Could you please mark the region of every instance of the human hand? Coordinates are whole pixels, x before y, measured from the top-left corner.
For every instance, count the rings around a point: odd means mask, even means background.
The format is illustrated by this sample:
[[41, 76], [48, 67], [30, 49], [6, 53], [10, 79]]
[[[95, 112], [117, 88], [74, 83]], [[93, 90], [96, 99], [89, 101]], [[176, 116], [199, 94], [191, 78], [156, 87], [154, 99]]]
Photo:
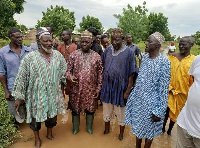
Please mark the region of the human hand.
[[19, 115], [18, 108], [19, 110], [20, 105], [24, 104], [24, 100], [16, 99], [15, 102], [15, 106], [17, 114]]
[[126, 91], [124, 94], [124, 100], [127, 100], [129, 96], [129, 92]]
[[155, 122], [159, 122], [161, 119], [153, 114], [152, 115], [152, 121]]
[[94, 98], [98, 98], [100, 93], [101, 92], [96, 91], [95, 95], [93, 96]]
[[70, 82], [73, 84], [78, 84], [78, 79], [74, 76], [70, 76]]
[[9, 92], [5, 92], [5, 96], [6, 100], [10, 101], [14, 100], [14, 99], [10, 92], [8, 91]]

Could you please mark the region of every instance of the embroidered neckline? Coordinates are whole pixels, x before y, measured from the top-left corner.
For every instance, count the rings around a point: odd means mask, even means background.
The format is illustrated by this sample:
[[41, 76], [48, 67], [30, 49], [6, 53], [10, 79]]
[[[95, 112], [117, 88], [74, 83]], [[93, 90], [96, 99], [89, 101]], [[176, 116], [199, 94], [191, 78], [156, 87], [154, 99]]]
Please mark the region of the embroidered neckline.
[[91, 49], [89, 53], [83, 53], [80, 49], [80, 53], [82, 61], [82, 69], [85, 70], [89, 70], [91, 66], [91, 62], [89, 61], [91, 61], [91, 57], [93, 53]]
[[119, 55], [120, 53], [124, 51], [127, 47], [126, 44], [122, 49], [118, 50], [115, 54], [114, 52], [114, 49], [112, 45], [111, 44], [112, 55], [115, 56]]

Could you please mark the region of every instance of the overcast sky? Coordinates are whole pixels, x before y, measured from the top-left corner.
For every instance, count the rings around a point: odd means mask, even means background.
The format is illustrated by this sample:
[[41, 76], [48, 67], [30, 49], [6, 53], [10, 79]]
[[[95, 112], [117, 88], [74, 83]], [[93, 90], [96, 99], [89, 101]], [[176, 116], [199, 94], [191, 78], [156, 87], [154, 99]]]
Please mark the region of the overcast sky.
[[[118, 20], [112, 14], [121, 14], [123, 8], [127, 8], [127, 3], [134, 7], [138, 5], [142, 5], [144, 0], [26, 0], [26, 2], [24, 5], [24, 12], [20, 14], [15, 15], [15, 19], [20, 23], [25, 25], [28, 27], [33, 27], [37, 24], [37, 20], [41, 20], [42, 16], [42, 11], [46, 12], [47, 7], [58, 5], [75, 12], [76, 23], [76, 27], [80, 28], [79, 27], [79, 23], [82, 21], [82, 17], [88, 15], [93, 16], [99, 19], [105, 29], [117, 27]], [[200, 30], [200, 0], [146, 0], [147, 4], [146, 3], [146, 8], [151, 12], [158, 13], [160, 12], [164, 14], [164, 16], [168, 17], [168, 24], [169, 30], [172, 35], [178, 35], [182, 36], [194, 34]]]

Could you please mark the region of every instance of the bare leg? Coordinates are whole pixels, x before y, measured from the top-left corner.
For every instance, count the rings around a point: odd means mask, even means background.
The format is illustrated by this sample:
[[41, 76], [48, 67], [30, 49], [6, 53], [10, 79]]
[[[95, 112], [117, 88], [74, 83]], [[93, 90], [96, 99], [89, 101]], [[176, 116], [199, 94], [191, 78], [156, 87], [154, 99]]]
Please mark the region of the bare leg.
[[41, 140], [39, 136], [39, 131], [32, 131], [34, 132], [35, 140], [35, 145], [36, 147], [40, 147], [41, 145]]
[[142, 139], [140, 139], [136, 137], [136, 148], [141, 148]]
[[120, 124], [120, 133], [118, 138], [120, 141], [123, 140], [123, 135], [125, 127], [126, 126], [121, 126]]
[[144, 148], [150, 148], [152, 143], [153, 139], [152, 140], [148, 139], [145, 139], [145, 144]]
[[170, 121], [169, 128], [167, 132], [168, 135], [171, 135], [171, 131], [175, 123], [175, 121], [174, 123], [171, 119]]
[[167, 121], [169, 117], [169, 110], [170, 110], [168, 106], [167, 108], [164, 121], [163, 124], [162, 132], [164, 133], [165, 132], [165, 128]]
[[105, 127], [104, 134], [108, 134], [110, 131], [110, 120], [109, 122], [105, 122]]
[[52, 129], [54, 128], [47, 128], [47, 136], [46, 136], [49, 140], [53, 140], [54, 138], [52, 133]]

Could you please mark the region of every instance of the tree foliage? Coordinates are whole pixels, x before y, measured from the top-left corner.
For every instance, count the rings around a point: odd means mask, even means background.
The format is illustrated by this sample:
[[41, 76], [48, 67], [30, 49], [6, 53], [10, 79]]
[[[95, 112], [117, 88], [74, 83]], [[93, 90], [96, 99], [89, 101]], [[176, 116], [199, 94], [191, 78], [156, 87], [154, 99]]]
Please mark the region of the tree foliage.
[[139, 5], [134, 8], [128, 4], [127, 7], [127, 9], [123, 8], [123, 13], [121, 14], [114, 14], [114, 18], [115, 16], [118, 20], [118, 27], [122, 28], [124, 30], [124, 34], [131, 33], [132, 35], [133, 41], [137, 43], [138, 42], [142, 40], [146, 40], [150, 34], [155, 33], [153, 32], [158, 31], [161, 33], [165, 36], [166, 40], [174, 40], [175, 36], [171, 36], [171, 35], [168, 28], [168, 18], [166, 17], [161, 13], [157, 14], [158, 13], [149, 13], [151, 14], [147, 15], [148, 10], [146, 7], [146, 2], [144, 1], [142, 6]]
[[195, 44], [200, 45], [200, 31], [198, 31], [193, 35], [192, 35], [195, 39]]
[[60, 6], [56, 5], [55, 8], [51, 5], [49, 9], [48, 7], [46, 12], [42, 12], [43, 16], [40, 22], [38, 19], [38, 22], [36, 26], [35, 26], [36, 28], [48, 26], [53, 26], [55, 30], [55, 34], [58, 35], [60, 35], [63, 30], [68, 29], [73, 31], [76, 25], [75, 26], [75, 21], [74, 12], [70, 12], [69, 9], [66, 9], [62, 6]]
[[23, 10], [23, 5], [25, 2], [25, 0], [0, 0], [0, 19], [1, 17], [0, 22], [0, 38], [5, 38], [7, 37], [7, 33], [10, 28], [15, 27], [16, 27], [17, 23], [17, 22], [13, 17], [15, 13], [21, 13], [24, 9]]
[[165, 38], [167, 41], [174, 40], [174, 39], [171, 35], [168, 28], [168, 18], [163, 15], [163, 13], [157, 13], [159, 14], [151, 12], [149, 16], [148, 17], [149, 24], [148, 27], [148, 35], [147, 37], [153, 33], [157, 31], [161, 33]]
[[103, 33], [104, 28], [103, 28], [102, 24], [99, 20], [99, 19], [92, 16], [87, 15], [86, 18], [84, 15], [82, 18], [82, 22], [79, 23], [80, 28], [79, 31], [80, 32], [81, 32], [88, 29], [88, 28], [93, 27], [94, 27], [99, 30], [100, 33]]
[[122, 28], [124, 32], [124, 34], [131, 33], [132, 35], [133, 41], [137, 43], [138, 42], [141, 40], [146, 40], [147, 32], [148, 34], [147, 29], [148, 19], [146, 14], [148, 11], [145, 6], [146, 4], [146, 2], [143, 2], [143, 6], [138, 5], [138, 6], [133, 9], [133, 7], [128, 4], [127, 7], [127, 9], [123, 8], [123, 13], [121, 14], [114, 14], [114, 17], [118, 19], [119, 20], [118, 27]]

